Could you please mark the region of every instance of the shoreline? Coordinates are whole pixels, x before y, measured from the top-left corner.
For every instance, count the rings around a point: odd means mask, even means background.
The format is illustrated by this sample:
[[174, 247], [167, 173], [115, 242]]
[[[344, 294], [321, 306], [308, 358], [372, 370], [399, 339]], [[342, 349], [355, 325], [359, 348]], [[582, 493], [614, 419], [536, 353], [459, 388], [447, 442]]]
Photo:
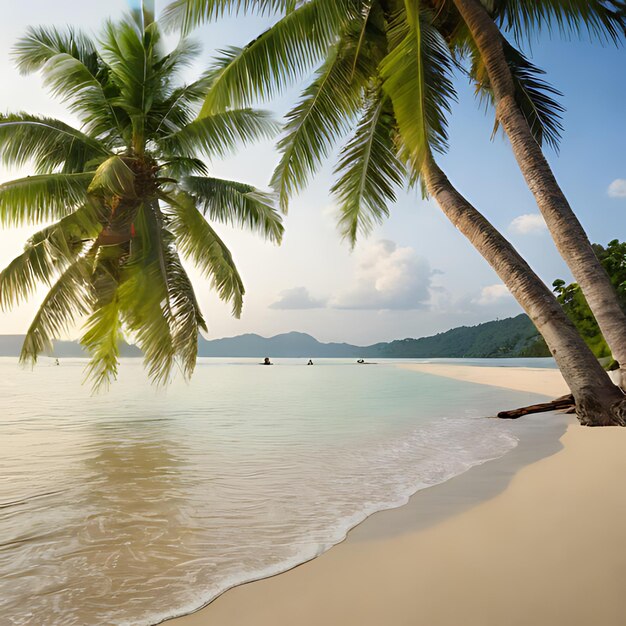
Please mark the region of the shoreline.
[[[424, 558], [428, 548], [427, 536], [445, 534], [447, 525], [463, 523], [463, 519], [491, 506], [507, 507], [501, 501], [515, 499], [514, 487], [527, 472], [573, 451], [568, 449], [567, 441], [575, 441], [570, 447], [584, 447], [584, 435], [590, 430], [579, 427], [571, 416], [544, 414], [525, 417], [520, 422], [518, 446], [500, 458], [479, 465], [443, 483], [419, 491], [402, 507], [376, 512], [351, 530], [345, 540], [318, 557], [281, 574], [231, 588], [208, 605], [189, 615], [166, 621], [173, 626], [246, 625], [319, 624], [374, 624], [379, 623], [414, 624], [416, 615], [423, 616], [424, 606], [414, 604], [414, 590], [406, 590], [407, 579], [423, 577], [429, 566], [441, 566], [441, 555]], [[562, 395], [564, 383], [557, 370], [523, 368], [473, 367], [436, 364], [407, 364], [400, 367], [434, 375], [441, 375], [477, 383], [512, 388], [551, 396]], [[462, 619], [468, 624], [485, 625], [482, 614], [467, 617], [467, 612], [445, 619], [440, 610], [455, 597], [448, 594], [448, 603], [443, 600], [440, 609], [432, 602], [425, 623], [452, 626]], [[423, 569], [405, 560], [409, 554], [419, 554]], [[554, 625], [577, 622], [543, 621], [536, 615], [533, 623]], [[513, 587], [527, 585], [528, 581], [513, 580]], [[465, 586], [475, 588], [475, 580], [463, 580]], [[386, 571], [385, 580], [378, 580], [376, 572]], [[425, 602], [437, 595], [431, 587]], [[525, 546], [525, 554], [533, 554], [532, 546]], [[444, 573], [443, 588], [448, 587]], [[432, 581], [424, 580], [424, 584], [432, 586]], [[605, 435], [595, 439], [610, 439]], [[626, 470], [626, 461], [620, 468]]]
[[523, 367], [476, 366], [434, 363], [430, 364], [413, 363], [411, 364], [400, 364], [400, 368], [425, 374], [444, 377], [466, 382], [540, 394], [553, 398], [570, 393], [569, 389], [558, 369]]

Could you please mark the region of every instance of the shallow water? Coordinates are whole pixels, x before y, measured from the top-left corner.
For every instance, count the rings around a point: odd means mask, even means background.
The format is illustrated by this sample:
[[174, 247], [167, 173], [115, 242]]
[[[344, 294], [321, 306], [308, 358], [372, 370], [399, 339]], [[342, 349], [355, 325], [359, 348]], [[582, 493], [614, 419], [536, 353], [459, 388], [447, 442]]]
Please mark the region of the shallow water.
[[84, 362], [64, 359], [58, 368], [46, 359], [33, 372], [19, 369], [14, 360], [0, 358], [0, 624], [48, 626], [148, 624], [198, 608], [230, 586], [281, 571], [313, 557], [344, 538], [349, 529], [372, 512], [404, 503], [410, 494], [501, 455], [516, 445], [514, 423], [477, 419], [506, 407], [532, 402], [538, 396], [449, 380], [399, 369], [391, 364], [363, 367], [339, 360], [319, 360], [314, 367], [303, 366], [304, 360], [282, 360], [271, 368], [259, 367], [251, 360], [203, 359], [190, 385], [178, 382], [158, 393], [147, 384], [139, 361], [124, 361], [119, 382], [106, 394], [91, 397], [89, 389], [81, 385]]

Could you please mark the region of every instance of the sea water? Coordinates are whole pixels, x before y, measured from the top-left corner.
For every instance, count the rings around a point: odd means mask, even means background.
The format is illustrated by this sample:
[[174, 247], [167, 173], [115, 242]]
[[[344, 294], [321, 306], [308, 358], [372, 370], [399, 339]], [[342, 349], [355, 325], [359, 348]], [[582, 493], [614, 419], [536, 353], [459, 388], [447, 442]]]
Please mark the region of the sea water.
[[349, 529], [375, 511], [401, 505], [417, 490], [443, 481], [475, 465], [500, 456], [516, 445], [515, 424], [483, 418], [503, 408], [533, 402], [538, 396], [466, 383], [405, 370], [392, 363], [362, 366], [343, 360], [317, 360], [315, 366], [305, 366], [307, 359], [279, 360], [273, 367], [260, 367], [255, 360], [203, 359], [189, 385], [179, 380], [166, 389], [156, 390], [147, 383], [139, 360], [130, 359], [122, 363], [119, 380], [109, 391], [95, 396], [82, 384], [84, 361], [44, 359], [33, 371], [20, 369], [15, 359], [0, 359], [0, 624], [45, 626], [146, 625], [199, 608], [231, 586], [286, 570], [321, 553], [344, 538]]

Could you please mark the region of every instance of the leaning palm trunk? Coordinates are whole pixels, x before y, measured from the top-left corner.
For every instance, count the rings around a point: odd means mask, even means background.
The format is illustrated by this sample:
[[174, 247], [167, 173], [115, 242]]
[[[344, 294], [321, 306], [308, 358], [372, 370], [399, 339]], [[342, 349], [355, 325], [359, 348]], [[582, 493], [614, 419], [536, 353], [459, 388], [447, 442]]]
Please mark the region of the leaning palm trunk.
[[478, 0], [453, 0], [469, 29], [483, 59], [495, 100], [497, 119], [508, 136], [516, 159], [543, 216], [558, 249], [581, 288], [605, 338], [614, 356], [621, 368], [621, 386], [626, 389], [626, 315], [621, 308], [615, 291], [606, 273], [596, 257], [586, 234], [558, 184], [543, 153], [517, 103], [511, 74], [502, 49], [502, 39], [498, 28], [485, 9]]
[[622, 393], [611, 381], [563, 311], [555, 297], [508, 241], [456, 190], [431, 157], [427, 157], [423, 167], [422, 174], [428, 190], [448, 218], [469, 240], [491, 266], [529, 316], [545, 340], [575, 398], [577, 414], [581, 424], [591, 426], [626, 425], [626, 399]]

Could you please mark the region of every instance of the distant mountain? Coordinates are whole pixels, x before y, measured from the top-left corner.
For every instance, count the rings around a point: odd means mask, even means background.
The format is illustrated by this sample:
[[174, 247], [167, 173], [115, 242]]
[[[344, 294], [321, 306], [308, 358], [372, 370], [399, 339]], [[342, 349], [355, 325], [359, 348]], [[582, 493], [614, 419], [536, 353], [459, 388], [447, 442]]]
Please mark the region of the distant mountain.
[[[79, 358], [88, 356], [78, 342], [72, 341], [54, 341], [53, 351], [48, 356], [63, 358]], [[6, 357], [7, 356], [14, 357], [19, 356], [24, 339], [24, 335], [0, 335], [0, 356]], [[141, 350], [134, 346], [123, 342], [120, 346], [120, 354], [124, 357], [138, 357], [142, 356]]]
[[[200, 339], [198, 355], [204, 357], [216, 357], [327, 358], [482, 358], [537, 356], [548, 356], [537, 332], [529, 318], [523, 314], [516, 317], [489, 322], [470, 327], [463, 326], [433, 336], [416, 339], [410, 338], [364, 346], [357, 346], [345, 343], [322, 343], [306, 333], [292, 332], [267, 338], [254, 334], [246, 334], [234, 337], [212, 340]], [[16, 335], [0, 335], [0, 356], [18, 356], [24, 336]], [[55, 342], [52, 357], [82, 357], [86, 355], [76, 342]], [[140, 352], [134, 345], [122, 344], [121, 355], [127, 357], [141, 356]]]
[[[516, 317], [484, 323], [473, 327], [460, 327], [430, 337], [399, 340], [367, 346], [357, 346], [344, 343], [321, 343], [308, 334], [293, 332], [266, 338], [252, 333], [234, 337], [214, 340], [200, 340], [198, 355], [208, 357], [261, 357], [284, 358], [289, 357], [312, 358], [334, 357], [353, 358], [428, 358], [432, 357], [449, 358], [480, 358], [524, 356], [537, 341], [539, 335], [529, 318], [523, 314]], [[544, 356], [533, 352], [532, 356]]]
[[246, 334], [234, 337], [212, 340], [201, 339], [199, 343], [199, 356], [208, 357], [262, 357], [266, 356], [287, 358], [292, 357], [329, 357], [349, 357], [361, 355], [363, 348], [345, 343], [321, 343], [308, 334], [297, 332], [291, 332], [266, 338], [256, 334]]

